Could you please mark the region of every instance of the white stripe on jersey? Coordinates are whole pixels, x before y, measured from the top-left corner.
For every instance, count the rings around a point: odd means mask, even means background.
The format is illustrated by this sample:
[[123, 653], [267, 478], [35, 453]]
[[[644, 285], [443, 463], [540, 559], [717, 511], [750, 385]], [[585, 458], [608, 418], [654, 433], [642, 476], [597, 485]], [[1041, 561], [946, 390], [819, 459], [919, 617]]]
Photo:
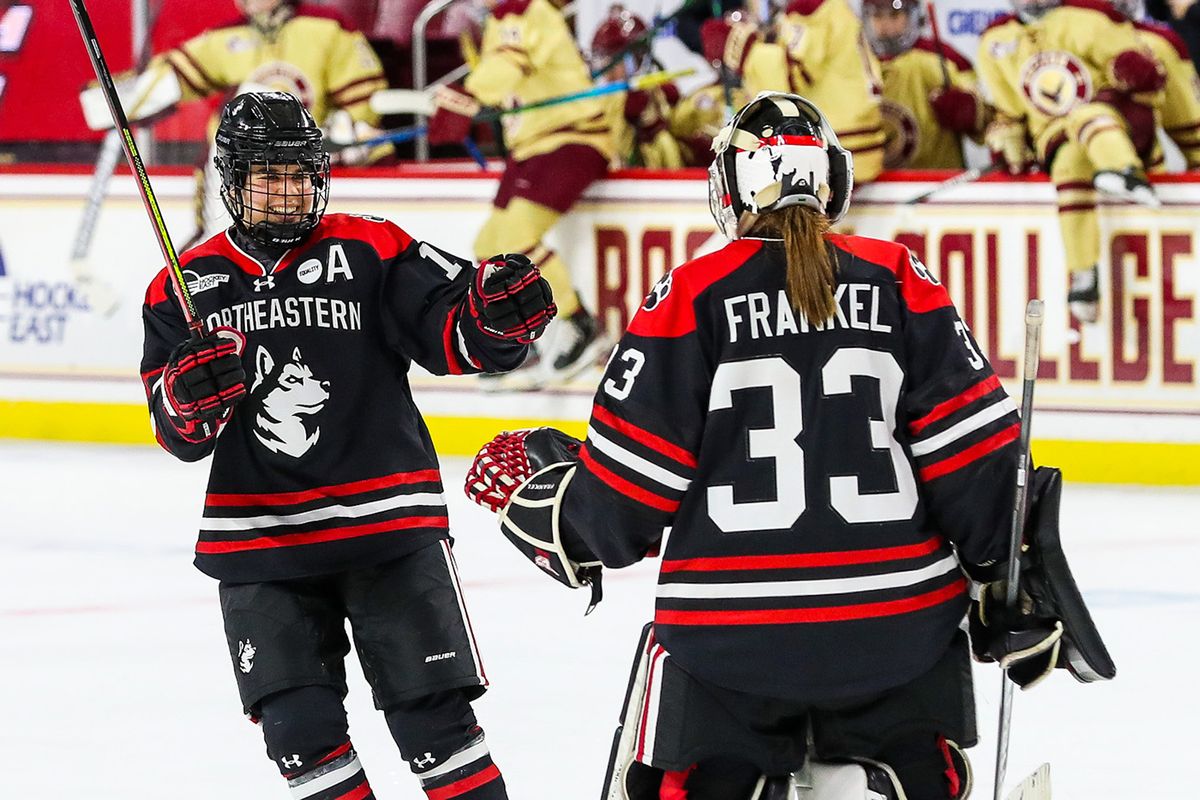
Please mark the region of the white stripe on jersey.
[[920, 569], [847, 578], [762, 582], [728, 583], [664, 583], [657, 588], [657, 596], [661, 598], [733, 598], [800, 597], [831, 595], [881, 590], [914, 585], [959, 570], [959, 561], [951, 554], [936, 562]]
[[486, 742], [480, 739], [477, 743], [470, 745], [466, 748], [455, 753], [441, 764], [434, 767], [418, 776], [422, 783], [441, 776], [465, 766], [472, 762], [490, 755]]
[[646, 460], [606, 438], [597, 432], [594, 427], [588, 426], [588, 439], [595, 449], [656, 482], [673, 490], [684, 491], [690, 486], [691, 481]]
[[337, 504], [289, 515], [268, 515], [256, 517], [203, 517], [202, 526], [203, 530], [224, 531], [256, 530], [273, 527], [299, 524], [335, 518], [358, 518], [399, 508], [414, 506], [445, 506], [444, 496], [440, 493], [417, 493], [396, 496], [349, 506]]
[[1017, 407], [1014, 401], [1007, 396], [1002, 399], [968, 417], [944, 431], [928, 438], [916, 441], [911, 444], [911, 451], [914, 457], [924, 456], [942, 448], [960, 439], [1011, 412], [1017, 412]]
[[355, 773], [364, 774], [359, 760], [356, 756], [347, 763], [308, 780], [293, 783], [289, 780], [289, 787], [294, 800], [303, 800], [319, 793], [353, 777]]

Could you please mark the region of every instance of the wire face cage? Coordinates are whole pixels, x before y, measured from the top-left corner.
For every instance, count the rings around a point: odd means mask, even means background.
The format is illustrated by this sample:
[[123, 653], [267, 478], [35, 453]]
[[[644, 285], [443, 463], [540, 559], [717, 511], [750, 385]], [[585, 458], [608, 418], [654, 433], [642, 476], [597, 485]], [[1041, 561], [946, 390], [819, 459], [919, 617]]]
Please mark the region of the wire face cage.
[[273, 159], [232, 156], [217, 156], [217, 165], [222, 177], [222, 199], [237, 228], [254, 240], [271, 245], [289, 245], [298, 242], [317, 226], [327, 207], [330, 167], [328, 154], [320, 153]]

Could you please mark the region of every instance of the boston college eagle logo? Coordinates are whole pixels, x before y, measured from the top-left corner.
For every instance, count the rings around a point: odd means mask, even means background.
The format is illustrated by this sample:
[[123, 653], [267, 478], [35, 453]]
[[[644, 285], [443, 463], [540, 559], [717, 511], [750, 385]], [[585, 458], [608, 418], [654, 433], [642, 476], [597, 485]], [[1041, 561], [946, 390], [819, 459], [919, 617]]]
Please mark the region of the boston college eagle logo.
[[1078, 104], [1091, 99], [1093, 89], [1090, 75], [1079, 59], [1072, 54], [1060, 51], [1038, 52], [1026, 62], [1021, 71], [1021, 83], [1023, 91], [1032, 104], [1042, 113], [1054, 117], [1063, 116]]
[[886, 168], [893, 169], [905, 166], [910, 163], [920, 143], [920, 132], [916, 119], [909, 109], [884, 98], [881, 102], [881, 111], [885, 134], [884, 161]]

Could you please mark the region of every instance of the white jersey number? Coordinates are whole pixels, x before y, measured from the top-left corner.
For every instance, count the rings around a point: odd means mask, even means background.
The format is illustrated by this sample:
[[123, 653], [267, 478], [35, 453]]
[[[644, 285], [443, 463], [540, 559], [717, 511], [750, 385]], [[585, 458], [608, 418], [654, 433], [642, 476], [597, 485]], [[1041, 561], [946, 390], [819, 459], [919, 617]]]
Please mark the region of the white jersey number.
[[[749, 458], [773, 458], [775, 462], [775, 501], [735, 502], [732, 485], [708, 486], [707, 497], [710, 517], [724, 533], [788, 529], [794, 525], [806, 508], [803, 450], [796, 440], [803, 430], [801, 376], [782, 358], [774, 356], [744, 361], [721, 363], [715, 373], [709, 405], [710, 412], [733, 407], [733, 391], [751, 388], [770, 388], [774, 422], [773, 427], [749, 430]], [[849, 523], [873, 523], [911, 519], [918, 501], [915, 477], [904, 451], [892, 433], [903, 376], [902, 369], [890, 353], [862, 348], [845, 348], [833, 353], [821, 371], [823, 392], [827, 396], [852, 393], [852, 376], [875, 378], [878, 382], [883, 419], [867, 419], [873, 449], [890, 452], [897, 490], [892, 492], [861, 494], [858, 476], [832, 476], [829, 480], [830, 505]]]

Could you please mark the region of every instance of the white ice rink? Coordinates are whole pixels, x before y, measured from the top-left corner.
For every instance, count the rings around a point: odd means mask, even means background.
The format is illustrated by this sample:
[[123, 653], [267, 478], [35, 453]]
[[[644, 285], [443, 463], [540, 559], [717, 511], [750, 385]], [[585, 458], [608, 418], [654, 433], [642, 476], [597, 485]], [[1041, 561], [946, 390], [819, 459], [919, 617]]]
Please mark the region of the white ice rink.
[[[213, 582], [191, 566], [192, 533], [198, 520], [207, 464], [181, 464], [157, 449], [0, 443], [0, 751], [4, 753], [0, 797], [6, 800], [189, 800], [287, 798], [286, 787], [264, 753], [259, 731], [241, 716]], [[1200, 714], [1197, 686], [1200, 546], [1200, 491], [1067, 485], [1064, 506], [1064, 539], [1077, 577], [1119, 667], [1117, 680], [1085, 687], [1061, 672], [1030, 693], [1018, 693], [1009, 773], [1011, 781], [1049, 760], [1057, 798], [1191, 798], [1197, 795], [1195, 762]], [[475, 706], [514, 800], [596, 799], [638, 632], [651, 613], [655, 564], [607, 574], [605, 602], [585, 620], [586, 594], [566, 590], [542, 576], [503, 541], [491, 517], [460, 494], [465, 460], [445, 459], [444, 472], [461, 576], [492, 689]], [[351, 735], [381, 800], [424, 797], [394, 748], [355, 663], [351, 665]], [[977, 773], [976, 799], [990, 796], [999, 672], [993, 665], [975, 665], [981, 741], [972, 754]]]

